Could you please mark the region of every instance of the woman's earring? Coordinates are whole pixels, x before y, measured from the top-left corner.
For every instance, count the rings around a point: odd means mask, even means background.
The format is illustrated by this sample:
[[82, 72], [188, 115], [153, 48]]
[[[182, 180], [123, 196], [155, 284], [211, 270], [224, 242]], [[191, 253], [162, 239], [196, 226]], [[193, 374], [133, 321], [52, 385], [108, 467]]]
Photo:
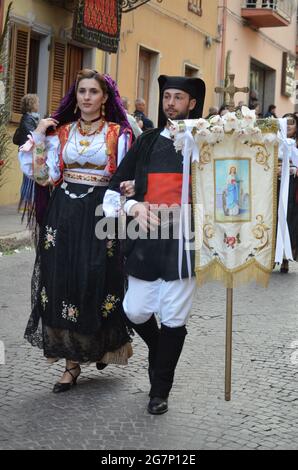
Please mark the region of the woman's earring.
[[101, 117], [104, 118], [105, 118], [105, 104], [103, 103], [101, 107]]
[[78, 110], [78, 105], [77, 103], [74, 110], [74, 114], [76, 114]]

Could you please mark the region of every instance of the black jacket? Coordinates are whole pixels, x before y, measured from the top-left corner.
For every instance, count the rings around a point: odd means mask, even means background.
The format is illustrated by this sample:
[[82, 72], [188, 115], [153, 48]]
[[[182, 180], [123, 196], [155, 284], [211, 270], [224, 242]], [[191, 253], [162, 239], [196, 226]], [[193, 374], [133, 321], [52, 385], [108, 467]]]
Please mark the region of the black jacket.
[[31, 132], [35, 130], [37, 126], [39, 121], [38, 117], [28, 113], [24, 113], [26, 114], [23, 114], [18, 128], [17, 128], [13, 137], [13, 143], [16, 145], [20, 146], [24, 144], [28, 139], [27, 140], [27, 135]]
[[148, 168], [151, 153], [154, 145], [160, 134], [163, 129], [157, 128], [145, 132], [137, 139], [124, 158], [110, 181], [109, 189], [120, 192], [120, 184], [122, 181], [135, 180], [135, 194], [132, 199], [134, 199], [140, 202], [144, 201], [144, 197], [147, 192]]

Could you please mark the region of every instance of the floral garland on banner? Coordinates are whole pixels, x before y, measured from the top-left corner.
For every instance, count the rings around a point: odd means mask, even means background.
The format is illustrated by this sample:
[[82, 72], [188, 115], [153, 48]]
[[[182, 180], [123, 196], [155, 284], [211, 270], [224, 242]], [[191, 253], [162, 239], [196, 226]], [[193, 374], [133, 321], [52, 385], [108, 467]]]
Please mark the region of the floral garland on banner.
[[[234, 112], [228, 112], [223, 116], [215, 115], [207, 119], [201, 118], [197, 120], [193, 120], [194, 125], [192, 133], [195, 143], [201, 146], [206, 145], [214, 145], [223, 141], [226, 134], [234, 135], [241, 143], [250, 145], [258, 143], [263, 144], [270, 143], [274, 143], [278, 141], [277, 134], [278, 126], [275, 120], [269, 118], [257, 121], [255, 110], [250, 110], [247, 106], [242, 106], [241, 110]], [[186, 126], [183, 121], [171, 122], [170, 130], [171, 136], [174, 140], [174, 144], [176, 151], [180, 151], [184, 148]]]

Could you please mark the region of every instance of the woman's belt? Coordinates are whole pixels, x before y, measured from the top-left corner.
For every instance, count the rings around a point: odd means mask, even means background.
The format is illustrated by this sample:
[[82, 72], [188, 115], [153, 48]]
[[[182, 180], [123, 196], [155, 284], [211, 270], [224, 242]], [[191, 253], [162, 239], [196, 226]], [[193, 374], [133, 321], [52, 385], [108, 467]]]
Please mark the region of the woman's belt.
[[75, 163], [67, 164], [65, 166], [66, 170], [71, 169], [88, 169], [103, 170], [106, 168], [106, 164], [101, 166], [87, 162], [82, 165], [77, 162], [73, 162]]
[[110, 177], [108, 176], [91, 174], [89, 173], [83, 173], [64, 170], [63, 175], [63, 179], [65, 182], [72, 183], [83, 184], [93, 186], [108, 186], [110, 181]]

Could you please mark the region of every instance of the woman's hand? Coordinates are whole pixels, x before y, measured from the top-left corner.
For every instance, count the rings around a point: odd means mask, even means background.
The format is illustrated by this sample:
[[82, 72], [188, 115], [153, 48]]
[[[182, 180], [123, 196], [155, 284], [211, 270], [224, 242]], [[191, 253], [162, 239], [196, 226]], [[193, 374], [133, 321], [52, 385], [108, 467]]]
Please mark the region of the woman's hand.
[[51, 178], [49, 178], [43, 181], [38, 181], [37, 184], [39, 184], [39, 185], [44, 187], [48, 186], [52, 186], [54, 184]]
[[36, 133], [45, 134], [49, 127], [54, 127], [55, 130], [59, 122], [56, 120], [52, 118], [41, 119], [36, 129], [35, 130]]
[[125, 196], [126, 197], [131, 197], [135, 195], [135, 180], [130, 180], [132, 181], [125, 181], [120, 184], [120, 186], [121, 194]]

